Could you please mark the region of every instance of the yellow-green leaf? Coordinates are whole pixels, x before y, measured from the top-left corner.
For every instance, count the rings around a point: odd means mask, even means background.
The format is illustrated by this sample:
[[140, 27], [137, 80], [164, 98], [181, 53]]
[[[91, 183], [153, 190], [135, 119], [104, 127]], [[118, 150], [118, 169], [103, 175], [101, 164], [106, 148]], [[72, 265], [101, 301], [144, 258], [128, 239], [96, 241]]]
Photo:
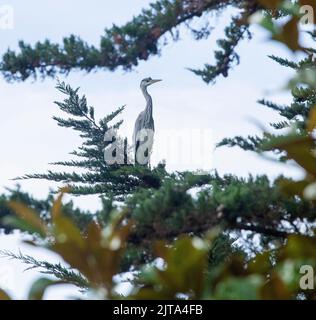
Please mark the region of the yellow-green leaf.
[[307, 129], [310, 133], [311, 132], [315, 129], [316, 125], [316, 106], [313, 106], [310, 111], [308, 120], [307, 125]]
[[36, 212], [30, 208], [18, 202], [12, 201], [8, 203], [9, 208], [11, 208], [21, 219], [25, 221], [37, 231], [41, 236], [45, 237], [47, 233], [47, 229], [45, 225]]
[[4, 290], [0, 289], [0, 300], [12, 300], [11, 298]]
[[52, 280], [50, 279], [45, 278], [41, 278], [37, 280], [36, 280], [31, 287], [30, 292], [29, 290], [28, 300], [42, 300], [46, 290], [47, 290], [47, 288], [53, 285], [56, 285], [65, 283], [66, 282]]
[[54, 219], [58, 217], [62, 214], [62, 200], [64, 193], [70, 192], [68, 191], [71, 190], [67, 187], [65, 187], [60, 189], [60, 194], [59, 194], [57, 199], [54, 202], [53, 206], [51, 210], [52, 219]]

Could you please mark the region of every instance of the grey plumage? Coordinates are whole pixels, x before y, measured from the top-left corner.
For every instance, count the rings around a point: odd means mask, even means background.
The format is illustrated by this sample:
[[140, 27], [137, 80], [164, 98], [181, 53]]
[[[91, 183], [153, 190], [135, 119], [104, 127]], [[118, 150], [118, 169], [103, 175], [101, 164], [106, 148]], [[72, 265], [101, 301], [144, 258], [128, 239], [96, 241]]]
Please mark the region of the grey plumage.
[[[133, 143], [134, 149], [135, 163], [138, 163], [146, 165], [149, 164], [149, 160], [152, 147], [153, 143], [153, 134], [155, 129], [154, 125], [153, 112], [153, 105], [152, 98], [149, 94], [147, 90], [148, 86], [160, 81], [162, 80], [155, 80], [151, 78], [146, 78], [141, 81], [140, 87], [146, 101], [146, 106], [145, 110], [140, 113], [136, 120], [133, 135]], [[146, 159], [141, 159], [141, 161], [138, 161], [137, 156], [137, 152], [142, 143], [146, 143], [147, 149], [147, 155], [145, 152]]]

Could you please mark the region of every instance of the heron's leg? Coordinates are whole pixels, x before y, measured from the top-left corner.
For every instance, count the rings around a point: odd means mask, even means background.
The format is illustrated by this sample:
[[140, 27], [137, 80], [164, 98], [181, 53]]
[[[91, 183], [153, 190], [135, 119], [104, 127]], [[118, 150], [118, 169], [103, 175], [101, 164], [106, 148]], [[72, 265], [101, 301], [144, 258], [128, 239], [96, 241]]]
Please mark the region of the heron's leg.
[[135, 152], [134, 157], [135, 165], [138, 164], [137, 159], [137, 153], [140, 143], [139, 139], [137, 142], [136, 140]]
[[150, 171], [151, 169], [151, 157], [153, 149], [151, 145], [150, 149], [148, 149], [148, 164]]

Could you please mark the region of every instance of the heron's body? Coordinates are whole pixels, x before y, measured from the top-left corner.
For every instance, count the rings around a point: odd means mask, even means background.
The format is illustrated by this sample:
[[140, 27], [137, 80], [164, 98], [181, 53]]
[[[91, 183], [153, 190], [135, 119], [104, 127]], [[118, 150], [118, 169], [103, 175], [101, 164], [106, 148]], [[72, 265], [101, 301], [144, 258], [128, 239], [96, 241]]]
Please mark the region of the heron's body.
[[136, 120], [134, 129], [133, 138], [134, 151], [135, 159], [135, 163], [138, 163], [136, 155], [139, 148], [142, 143], [146, 143], [147, 151], [147, 158], [146, 162], [141, 164], [149, 164], [150, 153], [151, 153], [153, 142], [153, 134], [155, 129], [154, 125], [153, 112], [153, 104], [152, 99], [147, 90], [148, 86], [161, 80], [152, 80], [151, 78], [147, 78], [141, 81], [141, 89], [146, 101], [146, 108], [139, 115]]

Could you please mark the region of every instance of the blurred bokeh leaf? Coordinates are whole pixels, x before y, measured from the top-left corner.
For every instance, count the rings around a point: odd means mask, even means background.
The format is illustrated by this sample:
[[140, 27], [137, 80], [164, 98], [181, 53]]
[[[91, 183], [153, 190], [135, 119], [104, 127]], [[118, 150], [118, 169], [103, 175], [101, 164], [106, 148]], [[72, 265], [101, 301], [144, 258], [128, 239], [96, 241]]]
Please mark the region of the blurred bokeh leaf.
[[0, 300], [12, 300], [11, 298], [4, 290], [0, 289]]
[[42, 300], [45, 293], [48, 288], [52, 286], [63, 284], [65, 282], [53, 280], [46, 278], [40, 278], [33, 283], [30, 289], [28, 296], [28, 300]]

